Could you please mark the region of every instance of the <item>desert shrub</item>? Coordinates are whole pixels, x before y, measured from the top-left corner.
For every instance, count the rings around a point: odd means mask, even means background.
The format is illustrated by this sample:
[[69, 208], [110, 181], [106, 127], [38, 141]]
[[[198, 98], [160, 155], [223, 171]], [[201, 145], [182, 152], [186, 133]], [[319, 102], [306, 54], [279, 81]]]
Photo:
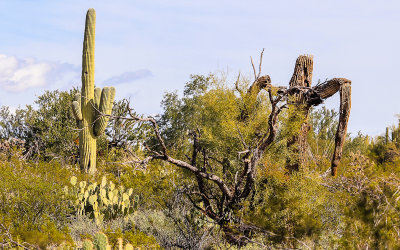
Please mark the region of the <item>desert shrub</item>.
[[371, 158], [375, 160], [378, 163], [384, 165], [387, 163], [392, 164], [400, 161], [400, 118], [399, 120], [399, 125], [395, 126], [387, 127], [386, 132], [382, 135], [376, 137], [369, 149]]
[[117, 247], [119, 237], [123, 239], [125, 243], [131, 243], [134, 247], [157, 248], [158, 244], [154, 237], [150, 236], [139, 230], [135, 226], [133, 222], [133, 216], [129, 216], [124, 218], [120, 217], [99, 223], [97, 223], [92, 219], [87, 216], [83, 215], [81, 216], [76, 216], [72, 218], [68, 225], [70, 231], [71, 239], [79, 245], [83, 240], [88, 239], [93, 240], [94, 235], [100, 231], [104, 232], [108, 237], [110, 246], [111, 245], [115, 250]]
[[175, 193], [174, 198], [171, 198], [166, 202], [165, 206], [156, 210], [140, 210], [134, 219], [136, 226], [142, 231], [155, 237], [161, 246], [167, 249], [175, 248], [188, 249], [206, 249], [214, 245], [218, 244], [219, 240], [215, 237], [217, 233], [218, 226], [210, 221], [202, 214], [198, 211], [193, 209], [189, 201], [185, 198], [183, 193], [179, 191]]
[[111, 230], [111, 228], [106, 228], [105, 232], [109, 239], [110, 244], [114, 250], [118, 245], [118, 239], [121, 238], [126, 243], [130, 243], [134, 247], [149, 249], [162, 249], [154, 237], [150, 235], [150, 236], [143, 232], [139, 230], [135, 227], [133, 222], [128, 225], [130, 226], [123, 228], [125, 229], [118, 228], [115, 230]]
[[[287, 176], [274, 172], [270, 171], [266, 173], [265, 178], [256, 193], [248, 209], [242, 211], [242, 216], [246, 218], [254, 225], [258, 226], [265, 236], [260, 243], [267, 245], [273, 245], [286, 248], [299, 247], [305, 247], [299, 242], [308, 242], [307, 245], [317, 247], [328, 248], [332, 248], [340, 236], [340, 218], [344, 208], [337, 202], [341, 200], [340, 193], [331, 192], [322, 179], [315, 173], [304, 171]], [[329, 242], [325, 239], [329, 237]]]
[[7, 228], [14, 239], [18, 239], [43, 248], [50, 243], [60, 243], [63, 241], [70, 241], [68, 230], [65, 225], [70, 214], [67, 198], [63, 195], [62, 188], [67, 182], [71, 173], [70, 171], [56, 163], [47, 163], [43, 162], [35, 163], [26, 162], [13, 158], [8, 161], [0, 160], [0, 223]]
[[343, 221], [344, 226], [340, 241], [342, 248], [373, 249], [394, 249], [400, 245], [400, 239], [398, 235], [400, 231], [400, 203], [398, 202], [400, 198], [400, 162], [382, 165], [377, 164], [366, 156], [359, 153], [355, 153], [352, 158], [347, 159], [344, 172], [341, 178], [336, 179], [332, 179], [330, 185], [335, 186], [336, 190], [349, 194], [348, 199], [347, 206], [344, 206]]

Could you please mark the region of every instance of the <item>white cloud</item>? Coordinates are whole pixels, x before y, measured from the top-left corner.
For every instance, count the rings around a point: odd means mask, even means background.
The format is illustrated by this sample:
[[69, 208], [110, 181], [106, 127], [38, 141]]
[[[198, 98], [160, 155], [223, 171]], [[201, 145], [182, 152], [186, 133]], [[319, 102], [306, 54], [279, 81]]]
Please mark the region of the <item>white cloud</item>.
[[0, 88], [13, 92], [20, 92], [30, 88], [49, 86], [48, 85], [63, 77], [63, 75], [73, 72], [77, 73], [77, 68], [71, 64], [48, 62], [40, 62], [33, 58], [20, 59], [13, 56], [2, 54], [0, 54]]
[[146, 69], [141, 69], [141, 70], [125, 72], [117, 76], [114, 76], [110, 78], [105, 81], [106, 84], [115, 85], [125, 83], [127, 83], [144, 78], [149, 77], [153, 75], [150, 70]]

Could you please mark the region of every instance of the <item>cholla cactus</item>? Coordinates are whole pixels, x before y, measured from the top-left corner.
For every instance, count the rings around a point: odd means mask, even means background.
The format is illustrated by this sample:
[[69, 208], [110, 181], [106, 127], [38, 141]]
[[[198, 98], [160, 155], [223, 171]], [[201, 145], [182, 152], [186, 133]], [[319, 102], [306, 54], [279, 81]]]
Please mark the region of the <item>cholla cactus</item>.
[[94, 88], [94, 72], [95, 26], [96, 13], [94, 9], [89, 9], [86, 16], [86, 21], [83, 48], [82, 73], [82, 85], [81, 94], [77, 94], [72, 104], [73, 113], [76, 119], [78, 128], [80, 129], [79, 138], [80, 166], [82, 171], [92, 174], [96, 171], [96, 138], [104, 133], [109, 118], [103, 115], [110, 115], [111, 113], [115, 96], [115, 87]]

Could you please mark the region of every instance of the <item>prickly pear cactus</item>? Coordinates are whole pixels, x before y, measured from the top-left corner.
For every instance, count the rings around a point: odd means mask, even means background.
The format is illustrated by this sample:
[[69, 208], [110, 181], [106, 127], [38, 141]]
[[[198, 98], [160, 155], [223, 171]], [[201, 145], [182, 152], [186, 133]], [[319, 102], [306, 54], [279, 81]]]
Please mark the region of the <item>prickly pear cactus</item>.
[[94, 9], [89, 9], [86, 16], [86, 21], [83, 46], [82, 69], [82, 85], [81, 94], [77, 94], [71, 105], [79, 130], [79, 142], [80, 164], [81, 170], [87, 173], [93, 174], [96, 170], [96, 138], [104, 133], [109, 118], [103, 115], [110, 115], [111, 113], [115, 96], [115, 87], [94, 88], [94, 71], [95, 65], [94, 61], [95, 39], [95, 28], [96, 14]]
[[107, 179], [104, 175], [100, 184], [95, 182], [77, 181], [77, 179], [74, 175], [71, 179], [71, 187], [64, 187], [64, 193], [75, 196], [74, 202], [72, 205], [78, 215], [82, 215], [84, 214], [95, 220], [99, 226], [104, 220], [114, 219], [118, 217], [122, 217], [125, 219], [129, 219], [128, 215], [134, 213], [137, 209], [139, 201], [139, 196], [133, 194], [133, 189], [131, 188], [126, 189], [122, 186], [116, 187], [112, 181], [107, 181]]

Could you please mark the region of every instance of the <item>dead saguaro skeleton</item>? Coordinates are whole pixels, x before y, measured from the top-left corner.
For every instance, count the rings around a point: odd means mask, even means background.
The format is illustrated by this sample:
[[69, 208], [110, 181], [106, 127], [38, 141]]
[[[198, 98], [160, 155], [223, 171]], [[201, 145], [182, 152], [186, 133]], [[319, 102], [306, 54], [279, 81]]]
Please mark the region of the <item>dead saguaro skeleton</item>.
[[313, 60], [313, 56], [309, 55], [302, 55], [297, 58], [293, 74], [289, 84], [289, 88], [283, 87], [275, 87], [271, 85], [271, 80], [268, 75], [260, 77], [256, 75], [256, 80], [249, 89], [249, 92], [255, 89], [259, 90], [264, 89], [268, 90], [272, 88], [279, 88], [278, 94], [282, 95], [287, 100], [288, 104], [297, 106], [297, 111], [304, 117], [304, 121], [301, 126], [299, 133], [288, 141], [288, 147], [295, 146], [295, 150], [298, 154], [298, 160], [293, 164], [288, 163], [287, 167], [289, 171], [297, 171], [304, 164], [307, 147], [307, 134], [310, 128], [307, 122], [309, 111], [312, 106], [316, 106], [320, 104], [325, 100], [340, 91], [340, 99], [339, 122], [335, 138], [335, 147], [331, 165], [331, 172], [332, 176], [336, 175], [338, 166], [342, 156], [342, 151], [346, 135], [351, 106], [351, 81], [345, 78], [334, 78], [318, 84], [312, 88]]

